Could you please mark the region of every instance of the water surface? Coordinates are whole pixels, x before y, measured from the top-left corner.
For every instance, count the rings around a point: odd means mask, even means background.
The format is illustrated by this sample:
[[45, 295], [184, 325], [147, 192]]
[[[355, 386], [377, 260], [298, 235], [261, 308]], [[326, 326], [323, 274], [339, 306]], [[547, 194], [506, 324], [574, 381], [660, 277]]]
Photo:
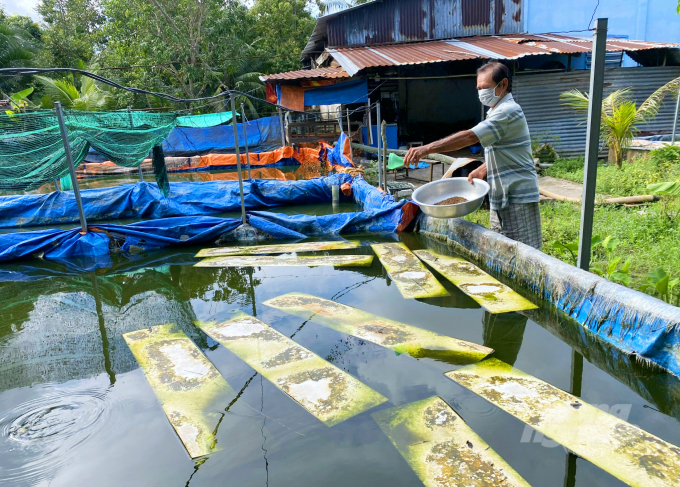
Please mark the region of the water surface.
[[[0, 267], [0, 485], [7, 486], [251, 486], [386, 486], [423, 485], [370, 416], [372, 412], [438, 395], [451, 405], [487, 443], [534, 487], [625, 485], [587, 461], [572, 456], [546, 438], [537, 437], [523, 423], [442, 375], [456, 366], [426, 358], [412, 358], [261, 305], [263, 301], [293, 291], [316, 295], [422, 328], [493, 347], [497, 357], [553, 385], [575, 393], [674, 445], [680, 445], [680, 387], [670, 375], [629, 362], [549, 306], [523, 314], [490, 315], [448, 282], [441, 280], [452, 296], [421, 300], [404, 300], [376, 258], [370, 268], [341, 269], [325, 268], [193, 268], [195, 248], [184, 251], [164, 251], [117, 259], [113, 268], [80, 274], [53, 263], [42, 265], [36, 260]], [[228, 320], [240, 311], [251, 314], [342, 369], [388, 398], [389, 402], [329, 428], [195, 326], [196, 320]], [[241, 393], [236, 401], [214, 412], [224, 416], [216, 435], [222, 451], [192, 462], [175, 433], [122, 337], [123, 333], [163, 323], [176, 323], [199, 346], [233, 388]], [[439, 243], [409, 234], [403, 238], [409, 247], [443, 249]], [[334, 253], [370, 253], [369, 248]], [[575, 349], [586, 356], [581, 369]]]

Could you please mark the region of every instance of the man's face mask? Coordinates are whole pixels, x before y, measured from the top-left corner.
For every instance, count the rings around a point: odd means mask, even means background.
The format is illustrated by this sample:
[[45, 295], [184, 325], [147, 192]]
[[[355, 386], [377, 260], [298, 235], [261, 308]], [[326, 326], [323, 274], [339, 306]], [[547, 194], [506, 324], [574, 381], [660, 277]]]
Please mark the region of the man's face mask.
[[501, 96], [495, 95], [495, 89], [500, 85], [500, 81], [494, 88], [490, 88], [482, 89], [478, 90], [478, 94], [480, 102], [484, 105], [490, 107], [495, 106], [498, 102]]

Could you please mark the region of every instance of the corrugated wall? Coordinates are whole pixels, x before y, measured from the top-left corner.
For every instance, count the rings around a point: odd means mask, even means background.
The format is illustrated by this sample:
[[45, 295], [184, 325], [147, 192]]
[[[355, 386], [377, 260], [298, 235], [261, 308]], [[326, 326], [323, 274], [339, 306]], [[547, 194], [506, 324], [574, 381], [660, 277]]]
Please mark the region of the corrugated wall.
[[349, 11], [327, 21], [328, 45], [334, 47], [343, 46], [440, 39], [477, 35], [520, 33], [523, 29], [521, 0], [386, 0]]
[[[516, 75], [513, 80], [513, 93], [516, 101], [522, 106], [533, 138], [552, 142], [561, 156], [581, 156], [585, 153], [586, 125], [583, 117], [561, 103], [559, 99], [559, 94], [572, 89], [583, 91], [589, 91], [590, 72], [581, 70], [567, 73], [523, 74]], [[680, 66], [665, 67], [611, 68], [606, 70], [604, 91], [606, 96], [614, 90], [628, 88], [632, 88], [632, 99], [639, 105], [657, 89], [669, 81], [680, 76]], [[641, 131], [658, 132], [671, 132], [675, 105], [673, 97], [667, 97], [657, 117], [649, 123], [638, 127]]]

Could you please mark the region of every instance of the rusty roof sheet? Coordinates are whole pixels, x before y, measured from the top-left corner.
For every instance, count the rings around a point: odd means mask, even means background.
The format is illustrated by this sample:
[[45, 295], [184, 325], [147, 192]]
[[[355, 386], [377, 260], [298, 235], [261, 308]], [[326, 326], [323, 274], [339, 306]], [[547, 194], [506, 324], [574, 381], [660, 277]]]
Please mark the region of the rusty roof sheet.
[[351, 76], [341, 67], [324, 67], [326, 68], [308, 69], [304, 69], [261, 76], [260, 75], [260, 80], [264, 82], [272, 81], [291, 80], [308, 80], [331, 79], [347, 78]]
[[[364, 69], [372, 67], [409, 65], [470, 59], [516, 59], [524, 56], [550, 54], [554, 53], [571, 54], [590, 52], [592, 43], [591, 39], [549, 34], [512, 34], [493, 36], [480, 36], [443, 40], [409, 43], [355, 47], [327, 48], [326, 50], [347, 72], [351, 76]], [[679, 44], [624, 40], [615, 38], [608, 38], [607, 51], [633, 51], [651, 49], [680, 47]]]

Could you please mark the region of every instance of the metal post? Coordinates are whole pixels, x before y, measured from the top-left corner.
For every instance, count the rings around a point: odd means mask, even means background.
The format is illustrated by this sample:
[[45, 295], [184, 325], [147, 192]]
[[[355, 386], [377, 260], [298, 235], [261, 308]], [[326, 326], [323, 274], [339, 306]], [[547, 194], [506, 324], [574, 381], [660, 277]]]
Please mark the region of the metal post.
[[[132, 116], [131, 112], [131, 108], [129, 105], [127, 108], [129, 118], [130, 128], [134, 128], [134, 125]], [[144, 181], [142, 168], [143, 160], [142, 160], [139, 165], [138, 167], [139, 177], [140, 182]]]
[[674, 117], [672, 133], [671, 141], [671, 145], [674, 145], [677, 131], [677, 126], [678, 118], [680, 110], [680, 83], [678, 86], [678, 90]]
[[382, 119], [381, 126], [381, 132], [380, 136], [382, 141], [382, 165], [383, 181], [384, 185], [383, 187], [388, 193], [387, 180], [387, 151], [386, 128], [386, 122]]
[[349, 110], [347, 110], [346, 119], [347, 117], [348, 130], [347, 134], [350, 139], [352, 137], [351, 132], [350, 118], [349, 114]]
[[381, 145], [381, 137], [379, 131], [380, 131], [381, 111], [381, 106], [379, 101], [377, 104], [377, 141], [378, 157], [377, 161], [378, 169], [378, 186], [382, 186], [382, 179], [383, 181], [382, 172], [382, 164], [381, 160], [382, 156]]
[[235, 114], [235, 96], [232, 92], [230, 96], [231, 109], [232, 113], [232, 122], [235, 144], [235, 150], [237, 165], [239, 187], [241, 207], [242, 219], [243, 224], [247, 224], [246, 213], [244, 199], [244, 193], [242, 175], [241, 169], [240, 152], [238, 135], [237, 122]]
[[[286, 145], [285, 123], [282, 111], [280, 107], [277, 108], [280, 121], [281, 130], [282, 146], [283, 147], [287, 146]], [[233, 105], [232, 103], [232, 107], [233, 109]]]
[[582, 206], [579, 241], [578, 262], [578, 267], [584, 270], [589, 270], [591, 251], [591, 246], [598, 158], [600, 136], [605, 60], [606, 51], [607, 19], [600, 18], [596, 20], [593, 39], [592, 56], [587, 127], [586, 153], [582, 201]]
[[55, 187], [55, 191], [58, 192], [60, 191], [59, 184], [59, 183], [58, 179], [55, 179], [54, 182]]
[[371, 111], [370, 102], [367, 102], [367, 106], [368, 126], [368, 144], [366, 145], [372, 145], [373, 143], [372, 128], [372, 116]]
[[54, 104], [59, 124], [65, 152], [65, 156], [69, 165], [70, 174], [72, 181], [74, 194], [78, 208], [82, 232], [83, 233], [87, 233], [87, 225], [76, 175], [75, 168], [72, 157], [71, 150], [63, 114], [61, 103], [57, 101]]
[[[249, 159], [249, 150], [248, 146], [247, 137], [246, 120], [244, 115], [245, 111], [243, 103], [241, 106], [241, 115], [243, 124], [244, 136], [246, 154], [247, 164], [248, 175], [248, 179], [251, 180], [251, 167]], [[231, 115], [234, 116], [234, 114]]]

